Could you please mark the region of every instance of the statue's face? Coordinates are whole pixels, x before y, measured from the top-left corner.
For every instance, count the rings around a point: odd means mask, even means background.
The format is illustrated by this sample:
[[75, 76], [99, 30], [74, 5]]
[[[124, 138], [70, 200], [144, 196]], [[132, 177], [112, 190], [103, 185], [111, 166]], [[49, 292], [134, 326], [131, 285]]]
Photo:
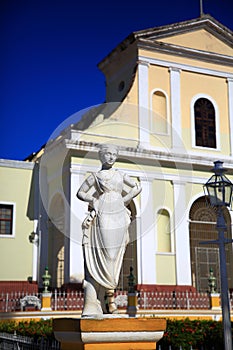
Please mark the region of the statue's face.
[[115, 162], [117, 158], [117, 151], [116, 149], [112, 147], [108, 147], [102, 152], [101, 156], [101, 160], [102, 164], [104, 164], [110, 166], [114, 165]]

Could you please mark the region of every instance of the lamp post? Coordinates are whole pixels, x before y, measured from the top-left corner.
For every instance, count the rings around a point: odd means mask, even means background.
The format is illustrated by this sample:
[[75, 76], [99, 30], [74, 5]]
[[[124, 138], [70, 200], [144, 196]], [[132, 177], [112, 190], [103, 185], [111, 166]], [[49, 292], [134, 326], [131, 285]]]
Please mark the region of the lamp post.
[[221, 300], [222, 316], [224, 335], [224, 340], [225, 350], [232, 350], [232, 335], [231, 326], [230, 311], [228, 291], [228, 284], [226, 263], [225, 244], [233, 242], [232, 240], [226, 239], [224, 233], [227, 230], [225, 220], [223, 214], [223, 207], [231, 205], [233, 190], [233, 185], [229, 179], [224, 175], [226, 169], [223, 168], [223, 162], [219, 161], [215, 161], [213, 171], [214, 173], [204, 186], [204, 190], [207, 197], [208, 196], [211, 205], [217, 207], [217, 223], [216, 227], [218, 232], [218, 239], [214, 241], [202, 242], [207, 244], [211, 243], [214, 244], [218, 244], [219, 248], [220, 266], [221, 290]]

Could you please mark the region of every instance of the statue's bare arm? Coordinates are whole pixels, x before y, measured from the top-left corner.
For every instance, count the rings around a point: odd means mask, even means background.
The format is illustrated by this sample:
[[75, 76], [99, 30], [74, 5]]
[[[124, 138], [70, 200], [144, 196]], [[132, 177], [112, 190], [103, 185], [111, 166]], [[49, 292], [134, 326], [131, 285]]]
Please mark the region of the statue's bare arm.
[[130, 189], [128, 193], [123, 197], [124, 202], [126, 206], [130, 203], [131, 200], [141, 192], [141, 186], [126, 174], [124, 176], [124, 182]]
[[93, 175], [90, 175], [83, 183], [79, 189], [77, 193], [77, 196], [80, 200], [85, 201], [91, 203], [92, 203], [94, 198], [93, 195], [93, 191], [95, 190], [94, 186], [95, 184], [95, 180]]

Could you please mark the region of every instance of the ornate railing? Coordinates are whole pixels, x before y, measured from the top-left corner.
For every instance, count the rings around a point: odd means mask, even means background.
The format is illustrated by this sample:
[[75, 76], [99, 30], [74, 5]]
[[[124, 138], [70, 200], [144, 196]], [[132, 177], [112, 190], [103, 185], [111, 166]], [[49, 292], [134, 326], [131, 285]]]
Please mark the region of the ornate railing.
[[[164, 291], [160, 292], [156, 291], [154, 292], [142, 291], [138, 293], [138, 306], [139, 310], [154, 309], [159, 309], [163, 310], [170, 309], [181, 309], [187, 310], [192, 309], [201, 310], [210, 308], [210, 299], [208, 293], [202, 293], [186, 291], [187, 292], [180, 292]], [[84, 299], [83, 292], [79, 291], [63, 292], [56, 290], [52, 293], [51, 307], [53, 311], [61, 311], [82, 310]], [[26, 293], [18, 292], [19, 293], [14, 292], [10, 293], [0, 293], [0, 312], [6, 312], [23, 311], [22, 306], [22, 300], [24, 300], [27, 295]], [[116, 303], [120, 309], [126, 309], [127, 305], [127, 291], [116, 291]], [[39, 292], [38, 294], [31, 294], [27, 296], [29, 300], [38, 298], [40, 301], [42, 296]], [[231, 309], [233, 304], [232, 295], [230, 295]], [[30, 310], [30, 305], [26, 308]], [[31, 305], [32, 310], [35, 305]], [[36, 298], [30, 298], [32, 295]]]

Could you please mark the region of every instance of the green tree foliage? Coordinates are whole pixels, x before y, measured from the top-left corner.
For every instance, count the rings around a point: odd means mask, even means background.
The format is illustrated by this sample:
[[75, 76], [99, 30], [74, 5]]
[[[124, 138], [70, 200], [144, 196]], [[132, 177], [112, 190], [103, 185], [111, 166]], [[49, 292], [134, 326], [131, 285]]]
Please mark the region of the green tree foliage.
[[31, 337], [38, 339], [43, 338], [41, 337], [48, 339], [53, 339], [54, 337], [52, 327], [52, 319], [46, 320], [41, 319], [40, 321], [30, 320], [29, 322], [21, 321], [20, 322], [10, 321], [0, 322], [0, 332], [12, 333], [16, 332], [17, 335], [19, 335]]
[[223, 339], [223, 332], [222, 323], [220, 322], [208, 320], [192, 320], [188, 319], [182, 320], [167, 320], [167, 328], [162, 339], [158, 343], [158, 345], [161, 345], [162, 349], [169, 349], [169, 346], [171, 346], [173, 350], [179, 350], [181, 346], [183, 350], [190, 350], [191, 346], [194, 349], [201, 349], [208, 350], [214, 348], [219, 350], [224, 348]]

